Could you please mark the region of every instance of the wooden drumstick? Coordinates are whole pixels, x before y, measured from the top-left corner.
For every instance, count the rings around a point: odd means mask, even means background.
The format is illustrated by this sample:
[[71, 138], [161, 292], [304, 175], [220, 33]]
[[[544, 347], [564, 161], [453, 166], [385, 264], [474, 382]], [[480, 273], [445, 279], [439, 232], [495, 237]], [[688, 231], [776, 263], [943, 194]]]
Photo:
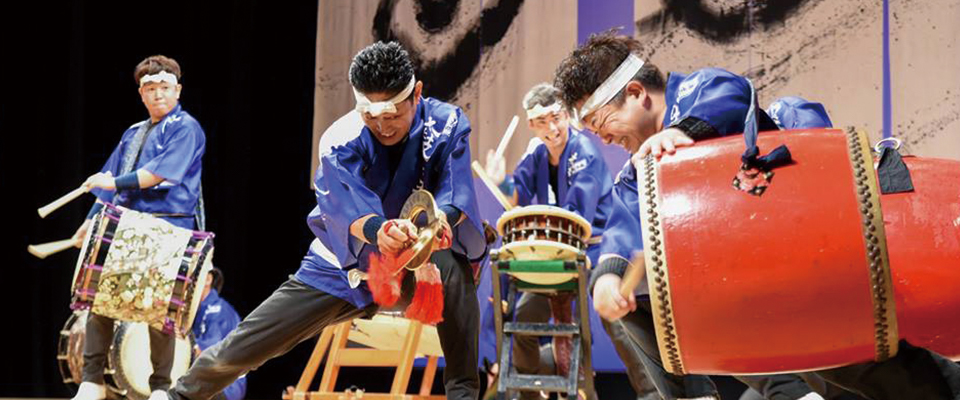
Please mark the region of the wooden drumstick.
[[88, 190], [85, 186], [81, 186], [56, 200], [38, 209], [38, 213], [41, 218], [45, 218], [49, 214], [75, 199], [88, 191]]
[[621, 282], [620, 292], [623, 297], [633, 296], [636, 288], [641, 282], [645, 274], [645, 260], [642, 252], [635, 252], [633, 259], [629, 264]]
[[41, 259], [43, 259], [50, 255], [54, 254], [73, 247], [76, 242], [73, 238], [51, 242], [34, 245], [29, 245], [27, 249], [29, 253]]
[[505, 211], [512, 209], [513, 207], [510, 202], [498, 187], [486, 173], [479, 161], [473, 161], [471, 165], [473, 170], [498, 201], [503, 207]]
[[519, 121], [519, 116], [514, 115], [503, 136], [496, 150], [495, 154], [497, 159], [502, 158], [507, 145], [512, 137], [515, 131]]

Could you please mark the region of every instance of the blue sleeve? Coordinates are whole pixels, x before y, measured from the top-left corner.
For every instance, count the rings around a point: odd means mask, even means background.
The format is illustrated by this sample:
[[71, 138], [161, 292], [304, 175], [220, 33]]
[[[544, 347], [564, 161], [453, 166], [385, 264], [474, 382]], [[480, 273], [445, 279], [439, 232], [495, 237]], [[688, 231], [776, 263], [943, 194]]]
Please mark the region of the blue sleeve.
[[789, 96], [778, 99], [772, 103], [767, 110], [768, 114], [781, 129], [827, 128], [832, 128], [832, 123], [827, 112], [821, 103], [812, 102], [800, 97], [793, 96]]
[[537, 193], [536, 182], [535, 178], [538, 166], [536, 161], [537, 159], [533, 152], [528, 152], [521, 160], [518, 164], [513, 173], [514, 185], [517, 196], [519, 206], [526, 206], [531, 204], [533, 199]]
[[454, 245], [453, 250], [465, 255], [471, 260], [476, 260], [484, 256], [486, 252], [486, 243], [483, 233], [473, 180], [472, 175], [469, 140], [471, 129], [470, 122], [460, 109], [457, 109], [457, 126], [453, 131], [451, 142], [445, 149], [443, 163], [437, 185], [433, 193], [438, 207], [452, 206], [461, 211], [462, 215], [466, 217], [463, 222], [454, 227]]
[[588, 162], [585, 168], [575, 173], [571, 184], [566, 193], [566, 197], [561, 204], [563, 208], [576, 213], [586, 219], [589, 224], [593, 226], [593, 220], [596, 215], [599, 201], [603, 194], [610, 191], [610, 174], [603, 159], [592, 154], [587, 154], [584, 159]]
[[324, 229], [318, 229], [314, 224], [310, 224], [313, 231], [337, 257], [342, 267], [356, 263], [361, 249], [361, 241], [350, 234], [350, 225], [359, 218], [371, 214], [384, 216], [381, 199], [374, 191], [367, 187], [362, 174], [366, 163], [360, 141], [354, 141], [342, 146], [335, 147], [332, 152], [321, 156], [320, 163], [315, 178], [317, 206], [311, 214], [310, 218], [320, 217]]
[[[674, 115], [671, 109], [670, 126], [676, 125], [685, 119], [691, 117], [704, 121], [713, 127], [720, 136], [742, 133], [744, 129], [744, 124], [751, 100], [751, 91], [748, 81], [743, 77], [718, 69], [704, 69], [689, 75], [683, 83], [698, 82], [691, 92], [678, 100], [678, 115]], [[683, 95], [684, 91], [680, 90], [678, 95]]]
[[185, 121], [175, 126], [172, 132], [163, 132], [170, 137], [163, 142], [164, 150], [141, 168], [163, 178], [170, 183], [178, 184], [183, 180], [189, 169], [201, 159], [205, 150], [205, 136], [198, 123]]
[[[120, 162], [121, 156], [120, 152], [123, 146], [123, 141], [121, 141], [114, 150], [100, 171], [102, 173], [110, 172], [115, 177], [119, 175]], [[91, 191], [97, 198], [104, 202], [111, 202], [115, 195], [116, 191], [112, 190], [106, 190], [97, 188]]]
[[244, 398], [246, 390], [247, 383], [247, 379], [245, 375], [239, 378], [233, 383], [223, 390], [224, 397], [228, 400], [240, 400]]
[[607, 256], [619, 256], [628, 260], [632, 259], [633, 252], [641, 250], [643, 246], [639, 212], [639, 203], [636, 177], [636, 171], [629, 161], [621, 172], [618, 180], [613, 189], [613, 206], [603, 236], [601, 246], [601, 260]]

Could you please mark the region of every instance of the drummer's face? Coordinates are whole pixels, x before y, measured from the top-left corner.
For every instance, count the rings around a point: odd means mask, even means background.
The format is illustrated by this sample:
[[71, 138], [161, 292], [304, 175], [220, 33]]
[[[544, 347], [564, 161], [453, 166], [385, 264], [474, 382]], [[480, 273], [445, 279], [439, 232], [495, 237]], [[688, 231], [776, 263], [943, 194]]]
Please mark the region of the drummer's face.
[[[583, 126], [598, 135], [607, 144], [619, 145], [631, 153], [637, 152], [643, 142], [650, 136], [656, 133], [658, 124], [656, 114], [652, 109], [651, 100], [638, 82], [631, 82], [619, 96], [582, 119]], [[581, 107], [586, 98], [575, 106]]]
[[138, 91], [141, 96], [142, 101], [146, 107], [153, 122], [157, 122], [164, 118], [178, 103], [182, 86], [179, 84], [172, 84], [166, 81], [160, 82], [149, 82], [140, 87]]
[[[411, 128], [420, 98], [422, 83], [418, 81], [414, 90], [408, 99], [395, 104], [396, 112], [381, 114], [375, 117], [366, 112], [361, 114], [364, 123], [370, 130], [375, 138], [382, 144], [386, 146], [391, 146], [401, 142], [406, 136]], [[363, 94], [372, 102], [384, 101], [393, 97], [397, 93], [384, 93], [379, 92]]]
[[567, 143], [568, 137], [569, 120], [566, 112], [562, 110], [557, 112], [543, 115], [528, 121], [528, 125], [538, 138], [545, 143], [548, 148], [562, 151]]

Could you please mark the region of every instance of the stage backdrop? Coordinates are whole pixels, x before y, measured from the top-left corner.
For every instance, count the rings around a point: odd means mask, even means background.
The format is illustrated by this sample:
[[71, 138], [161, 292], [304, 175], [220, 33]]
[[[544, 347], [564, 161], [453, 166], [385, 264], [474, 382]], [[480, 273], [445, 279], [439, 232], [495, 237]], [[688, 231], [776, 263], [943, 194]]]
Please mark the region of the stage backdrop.
[[960, 24], [960, 0], [863, 0], [841, 1], [804, 0], [752, 1], [753, 8], [742, 0], [635, 0], [636, 36], [645, 44], [644, 56], [666, 71], [688, 72], [706, 66], [716, 66], [749, 76], [757, 86], [764, 108], [779, 96], [798, 95], [824, 103], [835, 125], [854, 125], [867, 129], [874, 141], [887, 134], [904, 139], [904, 152], [924, 156], [960, 159]]
[[[960, 159], [960, 48], [960, 28], [953, 22], [960, 18], [960, 0], [918, 1], [861, 0], [838, 2], [815, 0], [749, 1], [735, 0], [616, 0], [600, 2], [587, 0], [534, 1], [330, 0], [320, 2], [317, 38], [315, 103], [312, 166], [317, 162], [317, 145], [326, 128], [355, 106], [347, 75], [352, 55], [375, 40], [397, 40], [417, 58], [417, 77], [424, 81], [424, 94], [454, 103], [465, 110], [473, 126], [471, 145], [474, 159], [483, 160], [487, 150], [495, 148], [512, 115], [524, 116], [520, 101], [527, 89], [539, 82], [551, 82], [557, 63], [592, 33], [616, 27], [644, 42], [643, 57], [665, 71], [688, 72], [711, 65], [749, 76], [758, 88], [762, 107], [781, 96], [798, 95], [824, 103], [837, 126], [854, 125], [867, 129], [873, 141], [890, 135], [904, 139], [904, 152], [926, 156]], [[602, 333], [595, 349], [595, 364], [599, 370], [620, 370], [622, 366]], [[522, 122], [505, 153], [509, 171], [525, 150], [532, 134]], [[494, 223], [502, 211], [478, 181], [478, 190], [483, 217]], [[614, 174], [622, 166], [627, 154], [617, 147], [601, 146]], [[483, 306], [490, 292], [488, 276], [484, 276], [478, 293]], [[483, 355], [492, 358], [492, 335], [486, 335], [481, 342]]]

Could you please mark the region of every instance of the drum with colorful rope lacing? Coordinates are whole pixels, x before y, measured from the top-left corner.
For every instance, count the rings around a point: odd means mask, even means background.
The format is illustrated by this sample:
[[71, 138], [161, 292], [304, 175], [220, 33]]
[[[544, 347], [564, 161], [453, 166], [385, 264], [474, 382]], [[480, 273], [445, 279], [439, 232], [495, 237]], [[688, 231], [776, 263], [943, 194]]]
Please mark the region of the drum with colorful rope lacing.
[[107, 204], [93, 219], [84, 241], [75, 271], [72, 289], [72, 310], [90, 309], [93, 313], [122, 321], [143, 322], [158, 330], [183, 337], [188, 334], [198, 307], [208, 271], [212, 268], [213, 234], [181, 228], [151, 215]]

